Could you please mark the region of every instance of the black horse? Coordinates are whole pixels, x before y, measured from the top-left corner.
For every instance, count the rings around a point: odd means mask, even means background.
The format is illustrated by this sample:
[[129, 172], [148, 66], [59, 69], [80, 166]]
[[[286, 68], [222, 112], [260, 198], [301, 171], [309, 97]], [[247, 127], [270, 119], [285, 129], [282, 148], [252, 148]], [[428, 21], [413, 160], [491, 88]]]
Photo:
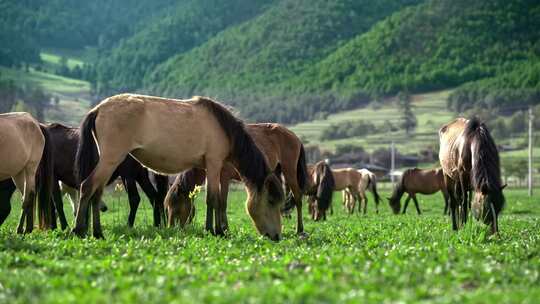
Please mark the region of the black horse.
[[[140, 202], [140, 198], [136, 184], [140, 186], [147, 196], [154, 211], [154, 226], [160, 226], [165, 220], [165, 215], [163, 205], [163, 201], [168, 189], [168, 177], [155, 174], [154, 179], [156, 183], [156, 188], [151, 182], [149, 176], [149, 171], [145, 168], [132, 157], [128, 155], [125, 160], [121, 163], [109, 181], [110, 185], [116, 178], [120, 177], [127, 193], [130, 205], [130, 212], [128, 218], [128, 226], [132, 227], [134, 225], [136, 213]], [[51, 138], [53, 149], [54, 157], [54, 186], [52, 199], [60, 222], [61, 228], [64, 229], [68, 226], [63, 207], [63, 202], [61, 192], [59, 186], [59, 181], [72, 188], [79, 189], [80, 184], [78, 180], [74, 165], [80, 132], [78, 128], [69, 127], [58, 123], [54, 123], [47, 126]], [[11, 209], [9, 200], [16, 189], [11, 179], [0, 182], [0, 199], [3, 201], [0, 204], [0, 226], [8, 215]], [[56, 221], [53, 221], [53, 228], [56, 228]]]

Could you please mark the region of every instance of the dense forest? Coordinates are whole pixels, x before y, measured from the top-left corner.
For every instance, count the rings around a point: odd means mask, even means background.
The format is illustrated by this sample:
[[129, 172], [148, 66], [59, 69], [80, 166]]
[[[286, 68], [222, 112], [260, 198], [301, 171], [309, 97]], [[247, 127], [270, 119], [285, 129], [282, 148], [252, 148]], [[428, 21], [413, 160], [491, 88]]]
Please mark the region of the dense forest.
[[102, 0], [83, 2], [66, 0], [14, 1], [0, 0], [0, 65], [17, 68], [40, 63], [40, 53], [44, 50], [73, 50], [85, 54], [86, 65], [75, 72], [66, 70], [60, 74], [87, 79], [91, 84], [97, 99], [120, 92], [133, 91], [176, 97], [188, 97], [192, 95], [210, 95], [237, 107], [243, 116], [254, 121], [277, 121], [289, 123], [314, 119], [331, 113], [364, 105], [373, 100], [383, 100], [402, 91], [413, 93], [452, 88], [456, 88], [448, 99], [448, 107], [458, 113], [486, 107], [496, 109], [503, 113], [522, 110], [524, 104], [540, 104], [540, 2], [533, 0], [331, 0], [230, 0], [160, 0], [154, 1]]

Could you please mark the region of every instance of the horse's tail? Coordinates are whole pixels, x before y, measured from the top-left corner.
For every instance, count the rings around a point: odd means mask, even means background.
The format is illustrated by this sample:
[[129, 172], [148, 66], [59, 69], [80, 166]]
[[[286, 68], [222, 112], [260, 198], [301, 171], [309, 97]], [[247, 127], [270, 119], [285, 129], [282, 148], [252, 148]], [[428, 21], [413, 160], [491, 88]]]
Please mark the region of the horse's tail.
[[40, 124], [40, 128], [45, 140], [45, 143], [40, 163], [38, 169], [36, 179], [36, 183], [38, 191], [38, 208], [39, 228], [42, 229], [52, 228], [54, 219], [53, 216], [53, 204], [51, 195], [53, 191], [54, 175], [53, 145], [52, 145], [50, 133], [45, 125]]
[[98, 163], [99, 157], [97, 146], [92, 133], [95, 132], [95, 123], [98, 113], [97, 111], [92, 111], [87, 114], [82, 123], [80, 129], [80, 135], [76, 157], [75, 168], [79, 183], [82, 183], [92, 172]]
[[[206, 97], [195, 97], [197, 105], [205, 107], [218, 121], [229, 140], [232, 146], [231, 153], [232, 158], [236, 163], [236, 167], [241, 175], [250, 183], [255, 185], [260, 192], [267, 177], [271, 172], [267, 164], [264, 156], [246, 130], [243, 122], [235, 116], [221, 104]], [[282, 186], [279, 178], [270, 179], [271, 184], [268, 188], [271, 192], [272, 196], [280, 197], [279, 201], [283, 200]]]
[[481, 190], [490, 193], [496, 193], [496, 199], [493, 199], [494, 207], [497, 214], [503, 208], [505, 201], [502, 195], [502, 185], [500, 173], [500, 160], [497, 147], [487, 128], [478, 118], [474, 117], [468, 121], [463, 134], [467, 140], [470, 147], [471, 167], [471, 183], [475, 189]]
[[297, 181], [300, 188], [303, 193], [306, 189], [308, 184], [308, 176], [306, 159], [304, 146], [301, 143], [300, 150], [300, 151], [297, 163]]
[[371, 174], [368, 174], [368, 186], [371, 190], [374, 196], [376, 204], [378, 205], [380, 201], [380, 197], [377, 191], [377, 187], [376, 184], [377, 182], [375, 176]]
[[316, 168], [319, 181], [317, 191], [317, 208], [324, 211], [328, 209], [332, 201], [334, 186], [335, 188], [335, 181], [330, 166], [323, 161], [318, 163]]

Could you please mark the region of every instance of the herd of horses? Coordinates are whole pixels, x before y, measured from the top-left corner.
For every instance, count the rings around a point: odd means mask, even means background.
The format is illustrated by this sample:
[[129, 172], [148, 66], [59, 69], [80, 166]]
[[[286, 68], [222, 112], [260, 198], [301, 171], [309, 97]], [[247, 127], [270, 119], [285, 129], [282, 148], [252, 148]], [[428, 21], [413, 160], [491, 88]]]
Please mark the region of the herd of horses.
[[[377, 177], [366, 169], [333, 169], [324, 161], [307, 165], [303, 143], [294, 133], [281, 125], [273, 123], [246, 124], [217, 101], [204, 97], [180, 100], [133, 94], [122, 94], [107, 98], [87, 113], [78, 129], [56, 123], [43, 125], [27, 113], [0, 113], [0, 226], [11, 211], [10, 198], [17, 188], [23, 195], [22, 211], [17, 233], [30, 233], [34, 227], [34, 215], [37, 211], [39, 229], [55, 229], [59, 220], [61, 229], [66, 229], [68, 225], [63, 207], [62, 192], [70, 193], [75, 218], [72, 233], [81, 237], [87, 234], [91, 213], [94, 238], [104, 238], [99, 214], [107, 208], [102, 199], [104, 187], [120, 178], [128, 194], [130, 207], [128, 225], [133, 227], [140, 198], [137, 185], [146, 193], [153, 208], [154, 225], [183, 226], [192, 221], [195, 211], [191, 193], [197, 185], [206, 184], [206, 230], [216, 235], [224, 235], [229, 227], [227, 216], [227, 197], [231, 180], [242, 181], [247, 191], [246, 210], [258, 232], [273, 240], [280, 240], [282, 233], [282, 216], [295, 208], [297, 217], [296, 233], [305, 234], [302, 213], [303, 196], [308, 196], [308, 208], [313, 221], [326, 220], [328, 210], [332, 213], [332, 199], [334, 191], [343, 191], [343, 207], [352, 214], [358, 202], [358, 212], [367, 212], [366, 189], [373, 193], [377, 214], [381, 200], [377, 191]], [[455, 231], [467, 221], [468, 210], [472, 210], [474, 216], [491, 226], [492, 234], [498, 231], [497, 217], [504, 205], [497, 148], [486, 126], [477, 119], [458, 118], [439, 129], [441, 169], [432, 170], [413, 169], [405, 171], [388, 202], [395, 214], [401, 211], [400, 200], [404, 193], [408, 194], [403, 213], [411, 197], [420, 215], [416, 193], [429, 194], [441, 191], [445, 199], [445, 215], [448, 209], [452, 219], [452, 226]], [[168, 184], [170, 175], [176, 175], [173, 184]]]

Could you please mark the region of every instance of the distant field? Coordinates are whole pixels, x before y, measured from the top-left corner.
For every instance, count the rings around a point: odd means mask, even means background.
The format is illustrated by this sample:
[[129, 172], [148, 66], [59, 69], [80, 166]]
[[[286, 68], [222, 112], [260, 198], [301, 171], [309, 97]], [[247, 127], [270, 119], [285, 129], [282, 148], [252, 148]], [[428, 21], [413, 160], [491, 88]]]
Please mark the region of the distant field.
[[43, 72], [30, 68], [28, 72], [23, 70], [0, 67], [0, 73], [3, 78], [12, 79], [19, 85], [32, 86], [37, 85], [42, 87], [45, 92], [59, 99], [59, 103], [50, 107], [46, 113], [46, 117], [47, 121], [65, 123], [71, 125], [78, 125], [81, 119], [88, 110], [90, 105], [90, 84], [85, 81], [63, 77], [49, 73]]
[[[312, 222], [304, 208], [305, 225], [310, 237], [303, 240], [294, 234], [295, 218], [284, 220], [284, 240], [276, 244], [257, 235], [244, 209], [245, 193], [237, 191], [229, 195], [230, 234], [225, 238], [215, 237], [206, 233], [203, 228], [205, 210], [202, 192], [198, 198], [195, 224], [185, 230], [152, 227], [151, 209], [143, 194], [134, 230], [126, 228], [128, 205], [125, 193], [112, 193], [105, 196], [110, 210], [102, 215], [106, 240], [72, 238], [67, 232], [35, 232], [24, 237], [14, 234], [20, 210], [20, 196], [14, 199], [12, 213], [0, 231], [0, 303], [106, 303], [131, 302], [216, 303], [273, 303], [280, 302], [307, 303], [407, 303], [426, 302], [451, 303], [535, 303], [540, 296], [540, 193], [529, 199], [523, 190], [506, 190], [507, 206], [500, 219], [500, 237], [490, 238], [486, 236], [487, 227], [473, 220], [460, 232], [452, 232], [449, 218], [442, 215], [442, 195], [422, 196], [418, 199], [424, 214], [418, 217], [410, 204], [407, 215], [392, 215], [386, 202], [381, 205], [381, 215], [375, 215], [371, 194], [367, 216], [344, 214], [337, 194], [334, 200], [335, 213], [325, 222]], [[72, 211], [66, 202], [65, 209], [69, 216]], [[381, 196], [389, 196], [385, 190]]]
[[420, 148], [430, 146], [437, 146], [438, 139], [437, 132], [440, 126], [454, 118], [454, 114], [450, 112], [446, 109], [446, 98], [451, 91], [442, 91], [434, 93], [415, 95], [413, 101], [413, 109], [418, 121], [418, 126], [415, 134], [407, 135], [403, 132], [389, 132], [386, 134], [377, 134], [364, 137], [355, 137], [321, 142], [320, 137], [323, 129], [333, 124], [346, 121], [355, 120], [364, 120], [369, 121], [377, 125], [383, 125], [388, 121], [394, 124], [399, 122], [400, 115], [398, 110], [393, 103], [389, 101], [383, 104], [379, 109], [375, 109], [371, 106], [359, 109], [329, 115], [327, 119], [302, 123], [292, 126], [291, 129], [301, 136], [308, 139], [309, 143], [313, 143], [320, 144], [322, 147], [333, 150], [337, 145], [344, 144], [353, 144], [362, 145], [366, 150], [371, 151], [381, 147], [388, 148], [393, 140], [398, 149], [403, 152], [417, 152]]
[[60, 64], [62, 56], [66, 56], [67, 62], [67, 67], [71, 69], [75, 67], [76, 66], [82, 67], [84, 63], [81, 59], [73, 57], [69, 57], [66, 55], [60, 55], [46, 52], [42, 52], [41, 54], [41, 58], [42, 60], [46, 65], [47, 66], [56, 68], [60, 66]]

